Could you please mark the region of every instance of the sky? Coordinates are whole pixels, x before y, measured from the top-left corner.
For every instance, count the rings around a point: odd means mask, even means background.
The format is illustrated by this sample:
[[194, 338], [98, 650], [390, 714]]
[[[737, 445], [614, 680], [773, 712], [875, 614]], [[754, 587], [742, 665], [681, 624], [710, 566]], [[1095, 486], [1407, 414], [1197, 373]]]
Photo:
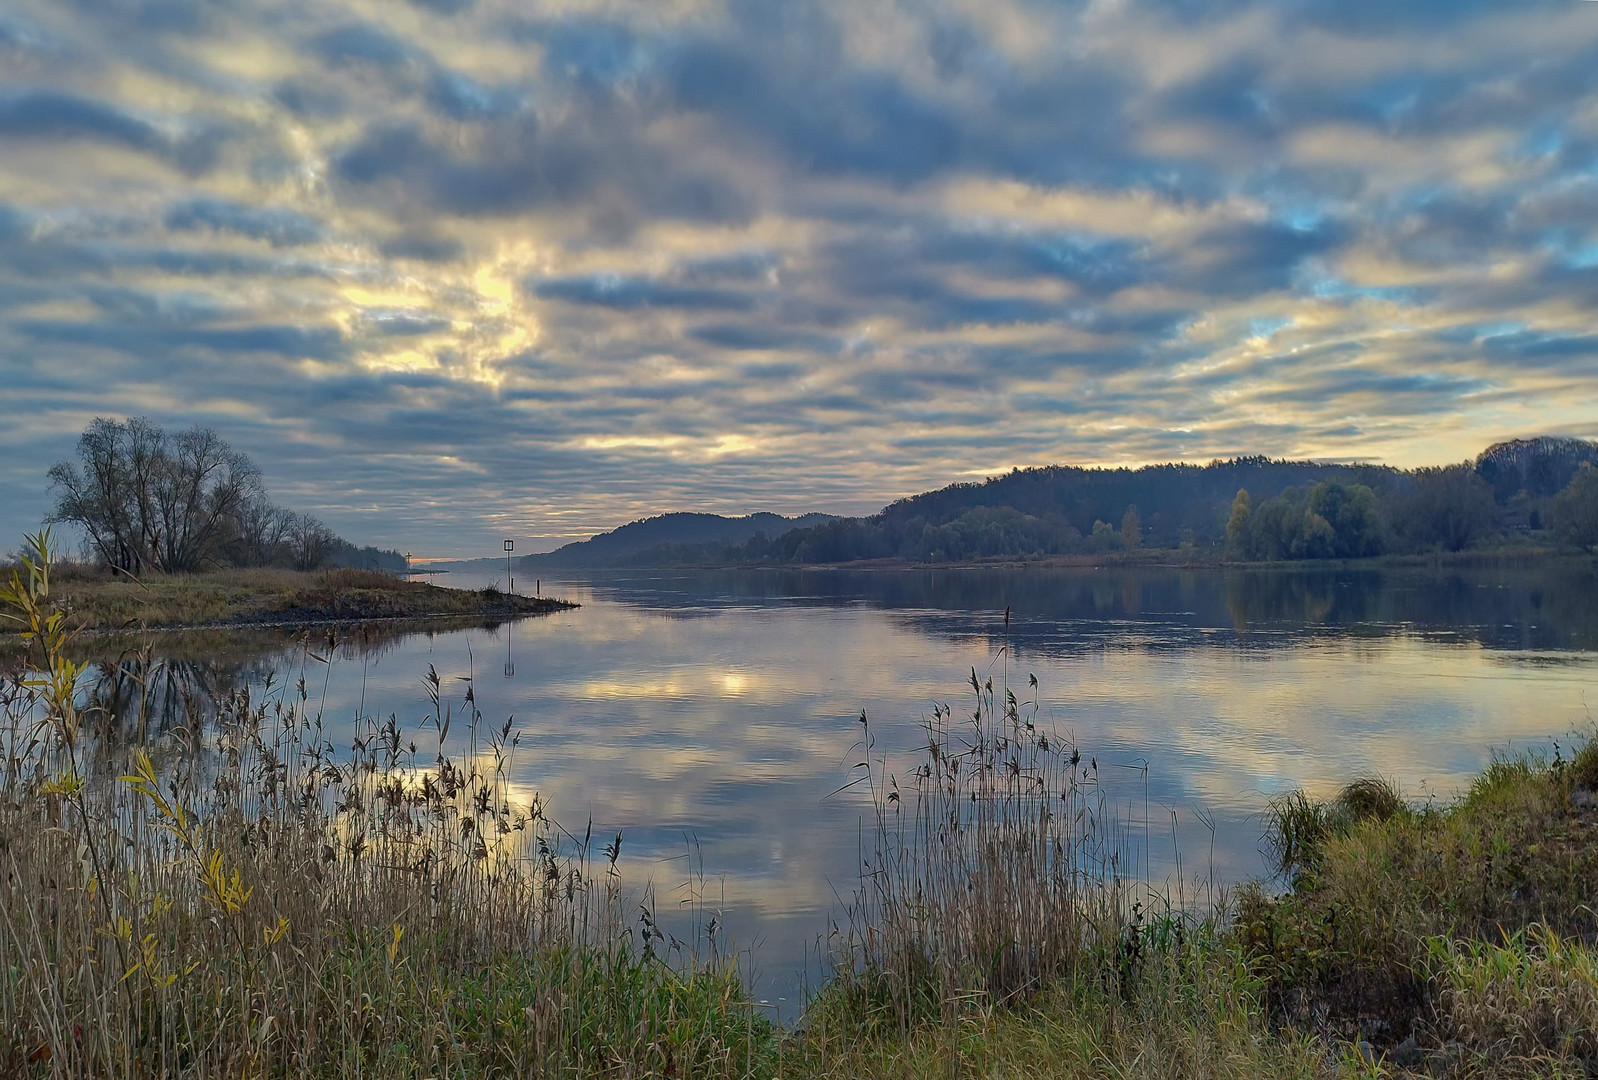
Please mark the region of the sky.
[[1202, 0], [649, 0], [4, 0], [0, 23], [0, 520], [19, 536], [50, 510], [45, 472], [97, 415], [211, 426], [258, 463], [277, 502], [317, 514], [349, 539], [441, 557], [540, 549], [668, 510], [869, 513], [896, 497], [1033, 464], [1139, 464], [1255, 454], [1433, 464], [1464, 460], [1502, 437], [1598, 433], [1598, 2], [1544, 0]]

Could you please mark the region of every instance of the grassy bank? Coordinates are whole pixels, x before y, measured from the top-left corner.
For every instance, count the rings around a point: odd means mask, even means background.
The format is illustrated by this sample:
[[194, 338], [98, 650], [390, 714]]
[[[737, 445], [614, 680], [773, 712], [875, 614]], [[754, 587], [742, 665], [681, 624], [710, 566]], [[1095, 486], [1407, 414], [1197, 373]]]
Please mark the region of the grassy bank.
[[1240, 891], [1230, 932], [1263, 982], [1272, 1015], [1283, 1024], [1371, 1041], [1399, 1064], [1438, 1075], [1594, 1075], [1598, 1067], [1598, 914], [1592, 906], [1598, 893], [1598, 743], [1587, 741], [1571, 757], [1526, 755], [1495, 761], [1458, 802], [1444, 807], [1409, 805], [1378, 780], [1351, 784], [1333, 804], [1315, 805], [1295, 795], [1275, 804], [1270, 839], [1291, 889], [1275, 897], [1256, 884]]
[[[1042, 730], [1035, 682], [1021, 690], [971, 676], [962, 706], [934, 710], [920, 759], [896, 775], [862, 764], [849, 779], [870, 795], [861, 886], [825, 933], [832, 971], [795, 1027], [778, 1027], [753, 1004], [708, 921], [686, 942], [661, 929], [649, 892], [631, 892], [620, 876], [624, 839], [568, 832], [510, 782], [523, 747], [510, 724], [492, 723], [431, 676], [419, 726], [372, 718], [325, 731], [302, 684], [237, 690], [150, 743], [133, 714], [84, 706], [68, 621], [53, 617], [54, 584], [37, 572], [1, 603], [22, 625], [32, 674], [0, 681], [0, 1075], [23, 1077], [643, 1077], [1128, 1077], [1585, 1076], [1598, 1067], [1598, 958], [1591, 900], [1598, 870], [1598, 750], [1496, 763], [1456, 805], [1412, 807], [1379, 782], [1358, 782], [1330, 805], [1284, 798], [1270, 819], [1282, 882], [1188, 902], [1136, 877], [1094, 760]], [[861, 716], [862, 759], [872, 761], [872, 725]]]
[[559, 600], [507, 594], [496, 589], [476, 590], [447, 589], [378, 572], [346, 569], [304, 572], [274, 569], [231, 570], [189, 575], [153, 576], [137, 580], [93, 570], [72, 568], [56, 574], [52, 594], [76, 629], [113, 630], [132, 626], [181, 627], [303, 624], [464, 616], [501, 617], [544, 613], [572, 606]]

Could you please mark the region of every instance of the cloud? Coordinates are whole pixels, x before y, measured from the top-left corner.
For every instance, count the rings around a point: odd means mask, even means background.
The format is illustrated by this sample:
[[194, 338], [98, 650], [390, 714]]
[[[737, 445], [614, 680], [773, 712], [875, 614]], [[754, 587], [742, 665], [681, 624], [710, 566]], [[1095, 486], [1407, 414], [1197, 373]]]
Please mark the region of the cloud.
[[521, 96], [512, 88], [493, 88], [485, 86], [461, 74], [440, 69], [433, 76], [428, 94], [429, 103], [455, 121], [480, 121], [514, 115], [522, 106]]
[[748, 138], [775, 143], [792, 166], [806, 171], [873, 174], [904, 185], [955, 167], [965, 148], [963, 127], [937, 103], [913, 92], [892, 74], [867, 71], [825, 75], [801, 88], [800, 80], [811, 72], [773, 70], [744, 51], [703, 42], [678, 54], [664, 80], [677, 104], [737, 126]]
[[1582, 389], [1598, 361], [1589, 315], [1598, 299], [1598, 22], [1591, 4], [1177, 0], [1089, 4], [865, 5], [829, 0], [631, 7], [422, 0], [373, 12], [344, 0], [286, 7], [162, 0], [19, 0], [0, 17], [0, 356], [17, 409], [43, 441], [17, 449], [0, 498], [67, 451], [88, 416], [131, 413], [215, 423], [259, 459], [274, 485], [361, 539], [468, 553], [513, 520], [580, 520], [597, 528], [666, 509], [863, 511], [994, 464], [1112, 462], [1249, 453], [1456, 461], [1503, 435], [1589, 426]]
[[470, 10], [477, 0], [410, 0], [413, 4], [441, 15], [456, 15]]
[[379, 240], [378, 249], [381, 254], [391, 259], [413, 259], [430, 263], [446, 263], [458, 259], [464, 251], [464, 245], [456, 238], [435, 235], [423, 232], [406, 232]]
[[330, 65], [367, 65], [382, 70], [390, 70], [404, 67], [413, 62], [424, 61], [423, 55], [409, 44], [379, 28], [363, 22], [356, 22], [339, 26], [317, 35], [311, 42], [312, 51]]
[[792, 330], [735, 324], [699, 325], [690, 331], [692, 337], [702, 342], [735, 351], [798, 351], [836, 353], [844, 343], [836, 337], [799, 330]]
[[1489, 335], [1479, 342], [1488, 353], [1499, 359], [1529, 362], [1561, 362], [1573, 360], [1586, 361], [1585, 366], [1589, 371], [1598, 366], [1598, 334], [1587, 333], [1573, 334], [1552, 334], [1527, 331]]
[[32, 223], [29, 217], [23, 212], [15, 207], [0, 203], [0, 242], [13, 242], [25, 239], [30, 234]]
[[87, 139], [116, 145], [167, 159], [188, 172], [203, 172], [215, 162], [217, 151], [215, 131], [196, 130], [185, 133], [171, 133], [129, 112], [106, 103], [70, 94], [36, 90], [0, 93], [0, 138], [52, 140]]
[[392, 337], [409, 337], [437, 333], [451, 328], [451, 321], [440, 316], [404, 311], [384, 311], [366, 313], [365, 324], [380, 335]]
[[707, 282], [774, 283], [781, 264], [780, 256], [768, 251], [743, 251], [726, 255], [689, 259], [680, 264], [676, 269], [676, 276], [681, 280], [693, 283]]
[[60, 43], [49, 33], [35, 23], [0, 15], [0, 52], [9, 52], [17, 59], [23, 61], [49, 57], [61, 51]]
[[463, 153], [433, 140], [417, 125], [405, 122], [377, 124], [336, 154], [335, 175], [356, 191], [375, 188], [398, 207], [415, 206], [465, 216], [516, 214], [524, 211], [576, 209], [604, 230], [623, 233], [654, 216], [727, 224], [747, 223], [754, 211], [753, 197], [726, 178], [675, 157], [641, 130], [643, 120], [619, 104], [604, 115], [568, 115], [546, 125], [526, 112], [499, 119], [476, 142], [477, 149]]
[[157, 34], [192, 34], [206, 28], [214, 11], [230, 5], [201, 3], [196, 0], [68, 0], [71, 4], [105, 27]]
[[294, 358], [335, 359], [347, 352], [342, 337], [336, 331], [298, 326], [270, 325], [229, 328], [199, 328], [151, 325], [131, 325], [126, 321], [101, 325], [49, 320], [17, 320], [10, 328], [37, 343], [93, 345], [137, 355], [186, 348], [199, 348], [216, 352], [246, 354], [271, 353]]
[[609, 273], [601, 273], [585, 277], [534, 281], [529, 281], [528, 286], [540, 298], [616, 309], [671, 308], [690, 310], [748, 310], [754, 306], [755, 299], [746, 293], [724, 289], [682, 285], [640, 277], [630, 277]]
[[178, 231], [212, 230], [231, 233], [268, 242], [275, 247], [306, 245], [322, 240], [327, 235], [322, 225], [307, 215], [293, 209], [258, 207], [215, 198], [201, 198], [181, 202], [168, 209], [165, 219], [167, 228]]
[[1181, 256], [1180, 280], [1190, 288], [1214, 295], [1246, 295], [1288, 288], [1295, 280], [1299, 267], [1307, 260], [1338, 249], [1350, 236], [1342, 223], [1327, 222], [1306, 229], [1275, 222], [1237, 224], [1206, 231], [1194, 237]]
[[544, 70], [552, 80], [565, 82], [588, 90], [607, 91], [639, 72], [647, 61], [638, 35], [624, 24], [580, 17], [541, 21], [524, 26], [526, 36], [538, 42], [545, 50]]
[[14, 92], [0, 97], [0, 135], [14, 137], [59, 138], [89, 137], [119, 143], [138, 150], [161, 152], [167, 148], [167, 140], [154, 126], [123, 111], [101, 103], [70, 95], [45, 92]]

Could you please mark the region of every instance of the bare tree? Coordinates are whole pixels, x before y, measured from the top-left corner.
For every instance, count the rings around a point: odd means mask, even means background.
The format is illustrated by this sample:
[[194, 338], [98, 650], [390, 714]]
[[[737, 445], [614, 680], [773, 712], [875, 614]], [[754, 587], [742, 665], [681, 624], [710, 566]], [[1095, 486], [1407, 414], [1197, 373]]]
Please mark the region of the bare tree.
[[142, 571], [148, 549], [143, 500], [138, 497], [139, 476], [147, 471], [151, 444], [157, 440], [157, 430], [141, 417], [122, 423], [98, 417], [82, 434], [77, 447], [82, 469], [68, 461], [57, 462], [47, 473], [58, 500], [51, 519], [76, 523], [84, 529], [90, 545], [109, 566], [133, 573]]
[[288, 559], [288, 540], [294, 514], [262, 497], [247, 501], [236, 518], [236, 533], [229, 545], [235, 564], [249, 566], [268, 566]]
[[216, 552], [217, 545], [249, 501], [264, 496], [259, 471], [245, 454], [233, 451], [213, 429], [194, 427], [168, 440], [168, 450], [152, 485], [160, 523], [156, 546], [159, 568], [167, 573], [197, 569]]
[[213, 429], [194, 427], [173, 437], [144, 417], [121, 421], [98, 417], [79, 438], [79, 462], [61, 461], [48, 474], [58, 500], [51, 519], [81, 525], [94, 549], [108, 565], [134, 574], [149, 570], [170, 573], [196, 570], [219, 555], [220, 541], [237, 528], [237, 518], [253, 501], [264, 497], [259, 471], [246, 455], [232, 450]]
[[301, 513], [290, 513], [287, 539], [294, 569], [305, 570], [317, 569], [327, 563], [338, 543], [338, 537], [320, 520], [310, 515]]

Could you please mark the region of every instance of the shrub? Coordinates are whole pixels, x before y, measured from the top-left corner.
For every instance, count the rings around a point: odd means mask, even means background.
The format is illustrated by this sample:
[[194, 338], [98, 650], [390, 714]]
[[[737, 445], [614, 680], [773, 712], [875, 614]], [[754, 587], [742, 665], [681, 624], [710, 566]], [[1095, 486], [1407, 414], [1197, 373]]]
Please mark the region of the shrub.
[[1368, 820], [1386, 821], [1406, 810], [1407, 806], [1395, 786], [1380, 777], [1359, 778], [1347, 785], [1339, 794], [1336, 801], [1336, 808], [1355, 823]]
[[[1376, 1022], [1391, 1040], [1428, 1027], [1440, 1004], [1439, 987], [1425, 978], [1430, 940], [1493, 942], [1538, 924], [1557, 934], [1589, 942], [1598, 931], [1598, 918], [1590, 906], [1591, 882], [1598, 879], [1598, 832], [1568, 796], [1571, 767], [1524, 755], [1494, 760], [1459, 802], [1446, 808], [1409, 809], [1388, 784], [1370, 780], [1353, 783], [1329, 804], [1315, 803], [1296, 793], [1275, 802], [1266, 838], [1292, 879], [1287, 893], [1273, 897], [1257, 886], [1240, 891], [1232, 930], [1266, 983], [1268, 998], [1280, 1019], [1303, 1023], [1331, 1022], [1353, 1031]], [[1576, 754], [1584, 770], [1598, 754], [1589, 744]]]

